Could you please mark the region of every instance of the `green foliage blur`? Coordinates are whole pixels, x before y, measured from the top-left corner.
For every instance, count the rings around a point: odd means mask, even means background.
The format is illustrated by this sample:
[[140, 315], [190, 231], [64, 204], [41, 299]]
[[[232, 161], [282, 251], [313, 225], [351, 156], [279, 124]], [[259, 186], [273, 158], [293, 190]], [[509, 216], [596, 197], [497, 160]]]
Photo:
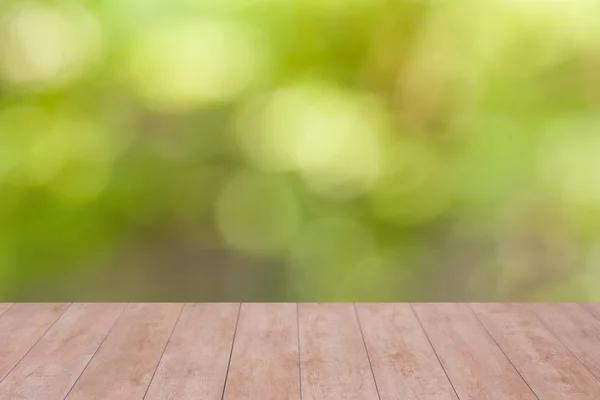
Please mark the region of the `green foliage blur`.
[[0, 1], [0, 301], [530, 301], [600, 301], [600, 3], [596, 0], [151, 0], [25, 1]]

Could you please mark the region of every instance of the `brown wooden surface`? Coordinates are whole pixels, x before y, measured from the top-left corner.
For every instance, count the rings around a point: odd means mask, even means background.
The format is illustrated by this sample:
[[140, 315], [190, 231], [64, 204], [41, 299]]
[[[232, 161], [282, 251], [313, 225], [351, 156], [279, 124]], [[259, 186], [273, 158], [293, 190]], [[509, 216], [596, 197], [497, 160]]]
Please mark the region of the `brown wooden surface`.
[[71, 388], [104, 339], [124, 308], [124, 304], [73, 304], [20, 362], [11, 373], [0, 385], [0, 400], [25, 400], [43, 398], [63, 399]]
[[552, 332], [588, 369], [596, 378], [600, 378], [600, 320], [596, 319], [592, 314], [579, 304], [533, 304], [528, 305], [537, 315], [544, 324], [546, 328]]
[[68, 304], [0, 303], [0, 400], [110, 399], [121, 400], [195, 399], [352, 400], [405, 399], [444, 400], [491, 399], [600, 400], [600, 304], [404, 304], [400, 303], [378, 304], [217, 304], [133, 303], [128, 305], [115, 303]]
[[1, 315], [5, 312], [12, 307], [13, 304], [11, 303], [0, 303], [0, 315]]
[[114, 327], [68, 395], [67, 400], [117, 399], [130, 400], [143, 398], [158, 364], [182, 307], [178, 304], [129, 304]]
[[235, 332], [240, 306], [239, 304], [189, 304], [185, 306], [179, 321], [149, 389], [146, 400], [216, 400], [221, 399], [231, 351], [233, 336]]
[[245, 399], [249, 400], [258, 399], [270, 400], [289, 399], [300, 399], [298, 355], [298, 328], [297, 323], [296, 304], [287, 303], [279, 304], [261, 304], [247, 303], [242, 305], [230, 363], [224, 395], [224, 399]]
[[600, 383], [576, 357], [550, 332], [527, 306], [522, 304], [475, 304], [473, 309], [494, 338], [536, 394], [540, 399], [557, 400], [567, 399], [580, 400], [598, 400], [600, 393]]
[[373, 400], [378, 399], [378, 395], [365, 346], [361, 334], [353, 304], [342, 303], [340, 304], [299, 304], [299, 313], [300, 354], [302, 375], [302, 395], [303, 400], [337, 399], [360, 400]]
[[461, 399], [492, 399], [496, 400], [515, 399], [535, 399], [534, 395], [503, 353], [470, 310], [466, 304], [446, 303], [448, 304], [414, 304], [414, 308], [442, 364]]
[[356, 307], [379, 392], [382, 400], [393, 399], [419, 400], [426, 399], [437, 400], [458, 399], [456, 394], [437, 358], [412, 309], [409, 304], [391, 304], [357, 304]]
[[67, 309], [69, 304], [55, 304], [49, 303], [45, 304], [27, 303], [23, 304], [16, 304], [0, 316], [0, 381], [4, 379], [10, 372]]

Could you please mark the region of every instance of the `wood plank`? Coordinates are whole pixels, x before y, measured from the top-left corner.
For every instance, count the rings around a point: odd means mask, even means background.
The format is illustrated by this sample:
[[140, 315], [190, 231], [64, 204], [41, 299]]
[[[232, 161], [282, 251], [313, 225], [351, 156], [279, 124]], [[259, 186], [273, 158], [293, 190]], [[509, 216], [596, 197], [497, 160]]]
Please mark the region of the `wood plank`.
[[58, 319], [68, 308], [70, 304], [64, 303], [21, 303], [16, 304], [5, 312], [0, 318], [0, 381], [2, 381], [7, 375], [44, 334]]
[[599, 320], [600, 320], [600, 303], [581, 303], [579, 304], [583, 307], [594, 316]]
[[382, 400], [393, 399], [420, 400], [459, 400], [409, 304], [403, 303], [369, 304], [355, 304], [374, 374], [376, 383]]
[[161, 304], [157, 303], [143, 304], [129, 304], [114, 327], [66, 398], [70, 400], [98, 400], [102, 399], [141, 400], [145, 393], [182, 308], [182, 304]]
[[498, 400], [513, 399], [532, 400], [536, 398], [527, 385], [474, 315], [466, 304], [456, 303], [432, 304], [414, 304], [413, 307], [460, 399], [481, 399]]
[[596, 378], [600, 378], [600, 321], [579, 304], [569, 303], [557, 303], [555, 304], [541, 303], [525, 305], [529, 308], [532, 309], [544, 324], [587, 368]]
[[124, 304], [73, 304], [31, 350], [28, 354], [6, 378], [0, 385], [0, 400], [34, 399], [39, 400], [51, 400], [64, 398], [74, 383], [104, 339], [124, 308]]
[[216, 304], [201, 304], [186, 304], [150, 387], [145, 400], [220, 400], [222, 396], [240, 305], [232, 303]]
[[600, 393], [600, 384], [594, 377], [560, 341], [550, 332], [543, 325], [533, 312], [523, 304], [473, 304], [472, 308], [509, 358], [540, 399], [557, 400], [569, 399], [574, 400], [597, 400]]
[[12, 307], [13, 303], [0, 303], [0, 316], [6, 312], [6, 311]]
[[299, 304], [299, 324], [302, 394], [303, 400], [337, 400], [341, 399], [354, 400], [374, 400], [379, 398], [374, 379], [354, 308], [352, 304]]
[[296, 304], [287, 303], [271, 304], [244, 303], [241, 307], [237, 331], [235, 335], [230, 365], [223, 399], [235, 400], [250, 399], [281, 400], [300, 399], [298, 355], [298, 338]]

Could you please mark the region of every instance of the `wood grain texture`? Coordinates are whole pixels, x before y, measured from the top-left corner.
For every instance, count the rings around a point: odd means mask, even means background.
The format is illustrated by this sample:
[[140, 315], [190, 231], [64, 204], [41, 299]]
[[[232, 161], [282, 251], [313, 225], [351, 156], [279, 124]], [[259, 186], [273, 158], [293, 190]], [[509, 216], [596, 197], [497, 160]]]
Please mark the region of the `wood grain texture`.
[[136, 400], [245, 399], [300, 400], [392, 400], [429, 399], [467, 400], [502, 399], [583, 400], [600, 400], [600, 304], [459, 304], [277, 304], [147, 304], [85, 303], [65, 304], [35, 303], [0, 304], [0, 400], [97, 400], [101, 399]]
[[540, 399], [557, 400], [597, 400], [600, 395], [600, 384], [595, 378], [577, 359], [542, 323], [531, 310], [523, 304], [499, 304], [476, 304], [470, 305], [480, 319], [530, 386]]
[[146, 396], [146, 400], [219, 400], [222, 396], [239, 310], [239, 304], [186, 304]]
[[6, 311], [12, 307], [13, 303], [0, 303], [0, 316], [6, 312]]
[[68, 308], [70, 304], [62, 303], [23, 303], [15, 305], [4, 312], [0, 318], [0, 381], [4, 380], [7, 375], [34, 345]]
[[125, 304], [73, 304], [20, 362], [17, 366], [5, 379], [0, 385], [0, 400], [46, 400], [63, 399], [96, 351], [124, 308]]
[[301, 360], [302, 396], [303, 400], [375, 400], [379, 398], [377, 390], [353, 305], [348, 303], [340, 304], [327, 303], [329, 304], [299, 304], [299, 328]]
[[386, 304], [371, 304], [356, 304], [356, 307], [380, 396], [382, 400], [394, 399], [417, 400], [459, 400], [409, 304], [392, 303]]
[[120, 318], [67, 397], [68, 400], [103, 400], [108, 399], [131, 400], [141, 400], [145, 393], [182, 308], [182, 304], [165, 304], [152, 303], [148, 304], [129, 304]]
[[600, 320], [600, 303], [580, 303], [580, 305], [584, 308], [599, 320]]
[[414, 304], [413, 307], [461, 400], [472, 399], [479, 399], [502, 400], [511, 399], [534, 400], [535, 396], [494, 341], [482, 326], [466, 304], [452, 303], [436, 304], [428, 303], [426, 304]]
[[550, 304], [530, 304], [526, 306], [533, 310], [548, 329], [578, 358], [597, 379], [600, 378], [600, 322], [581, 305], [572, 303]]
[[270, 400], [296, 400], [300, 398], [298, 355], [298, 338], [296, 304], [287, 303], [273, 304], [266, 304], [244, 303], [241, 307], [237, 331], [235, 337], [224, 395], [224, 399], [229, 400], [259, 399]]

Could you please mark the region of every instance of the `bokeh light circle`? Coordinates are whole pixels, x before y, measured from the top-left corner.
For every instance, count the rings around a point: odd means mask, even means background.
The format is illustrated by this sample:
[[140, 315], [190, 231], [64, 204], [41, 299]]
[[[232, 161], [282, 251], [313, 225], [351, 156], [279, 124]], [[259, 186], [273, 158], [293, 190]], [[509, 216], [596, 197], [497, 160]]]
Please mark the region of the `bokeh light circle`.
[[132, 42], [126, 67], [126, 78], [134, 91], [147, 106], [154, 109], [165, 111], [188, 109], [216, 102], [228, 101], [240, 94], [260, 80], [265, 63], [265, 52], [261, 41], [257, 39], [256, 32], [240, 24], [230, 21], [197, 18], [188, 20], [177, 20], [159, 25], [153, 25], [140, 31]]
[[91, 67], [91, 63], [99, 58], [103, 48], [101, 27], [95, 16], [84, 8], [76, 7], [62, 7], [36, 2], [23, 2], [15, 5], [0, 16], [0, 35], [3, 39], [0, 43], [0, 76], [10, 85], [35, 90], [39, 90], [66, 85], [78, 78]]
[[309, 189], [319, 196], [333, 200], [349, 200], [365, 193], [376, 183], [381, 171], [381, 138], [386, 129], [382, 111], [377, 104], [369, 99], [317, 82], [312, 82], [281, 88], [273, 93], [249, 105], [244, 109], [238, 122], [238, 140], [242, 153], [258, 168], [270, 171], [297, 171]]

